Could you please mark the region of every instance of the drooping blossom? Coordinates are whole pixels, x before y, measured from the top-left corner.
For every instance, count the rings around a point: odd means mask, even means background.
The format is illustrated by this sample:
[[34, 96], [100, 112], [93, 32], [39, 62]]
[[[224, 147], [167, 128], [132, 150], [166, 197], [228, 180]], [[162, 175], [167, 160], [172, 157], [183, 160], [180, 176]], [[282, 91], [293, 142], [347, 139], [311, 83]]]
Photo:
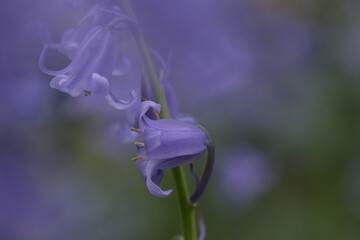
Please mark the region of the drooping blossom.
[[[40, 57], [40, 68], [44, 73], [55, 76], [52, 80], [50, 86], [68, 94], [74, 97], [78, 96], [82, 93], [89, 95], [95, 93], [103, 96], [107, 99], [108, 103], [118, 109], [125, 109], [131, 106], [136, 100], [136, 95], [135, 91], [130, 92], [131, 98], [129, 101], [124, 101], [117, 98], [111, 89], [110, 78], [117, 75], [121, 67], [120, 64], [121, 59], [119, 33], [130, 24], [130, 20], [126, 15], [122, 14], [119, 8], [115, 6], [104, 8], [100, 5], [97, 5], [89, 11], [78, 24], [78, 26], [65, 32], [60, 43], [56, 44], [50, 42], [45, 45]], [[47, 68], [44, 63], [47, 52], [51, 48], [55, 49], [67, 56], [71, 61], [69, 65], [62, 69], [54, 71]]]
[[202, 129], [191, 123], [173, 119], [153, 119], [149, 116], [159, 113], [161, 106], [151, 101], [144, 101], [141, 106], [138, 121], [139, 126], [138, 133], [137, 143], [136, 141], [138, 157], [135, 158], [138, 169], [149, 190], [154, 196], [165, 197], [171, 194], [172, 190], [162, 190], [158, 185], [161, 181], [163, 174], [163, 170], [170, 169], [191, 163], [202, 155], [206, 148], [206, 135]]

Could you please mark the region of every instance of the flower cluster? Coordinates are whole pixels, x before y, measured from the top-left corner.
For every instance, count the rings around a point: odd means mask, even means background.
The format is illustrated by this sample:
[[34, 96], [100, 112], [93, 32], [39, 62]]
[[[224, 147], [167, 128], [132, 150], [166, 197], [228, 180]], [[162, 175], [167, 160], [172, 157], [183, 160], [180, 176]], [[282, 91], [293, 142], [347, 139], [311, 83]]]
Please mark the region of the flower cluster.
[[[122, 63], [121, 58], [122, 53], [120, 47], [122, 43], [121, 32], [125, 31], [131, 34], [139, 34], [136, 20], [125, 14], [119, 6], [107, 1], [97, 4], [85, 13], [77, 25], [64, 33], [60, 42], [54, 43], [48, 39], [40, 56], [40, 68], [44, 73], [54, 76], [50, 83], [51, 87], [76, 97], [83, 93], [88, 96], [94, 93], [105, 97], [109, 104], [119, 110], [130, 108], [138, 99], [134, 90], [130, 94], [132, 98], [128, 101], [118, 99], [113, 92], [111, 82], [115, 80], [119, 68]], [[150, 192], [155, 196], [164, 197], [168, 196], [173, 190], [162, 190], [158, 185], [161, 181], [163, 174], [163, 170], [172, 169], [184, 165], [190, 164], [201, 156], [208, 149], [208, 137], [204, 130], [192, 121], [175, 119], [177, 114], [176, 101], [170, 85], [167, 80], [169, 76], [169, 67], [157, 52], [150, 48], [147, 53], [142, 52], [144, 65], [149, 65], [147, 58], [154, 58], [156, 64], [152, 67], [159, 69], [154, 69], [158, 82], [157, 87], [164, 91], [164, 103], [169, 106], [169, 114], [171, 118], [160, 119], [158, 115], [161, 108], [155, 93], [154, 84], [150, 84], [151, 79], [143, 73], [143, 79], [126, 79], [126, 81], [138, 81], [142, 86], [142, 101], [137, 115], [135, 124], [129, 131], [135, 132], [137, 151], [138, 156], [133, 159], [136, 163], [138, 169]], [[45, 65], [45, 60], [49, 49], [55, 49], [70, 59], [69, 65], [60, 70], [50, 70]], [[195, 204], [206, 186], [211, 170], [211, 166], [201, 184], [197, 179], [197, 188], [190, 201]], [[144, 51], [139, 45], [139, 52]]]

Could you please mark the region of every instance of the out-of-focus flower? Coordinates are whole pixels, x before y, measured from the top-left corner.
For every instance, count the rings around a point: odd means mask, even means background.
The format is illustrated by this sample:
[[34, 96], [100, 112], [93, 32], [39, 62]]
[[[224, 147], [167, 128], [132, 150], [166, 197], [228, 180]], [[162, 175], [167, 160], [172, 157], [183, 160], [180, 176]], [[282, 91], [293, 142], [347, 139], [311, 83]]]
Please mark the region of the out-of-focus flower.
[[162, 178], [163, 174], [162, 170], [169, 169], [188, 164], [197, 159], [206, 150], [206, 135], [202, 129], [191, 123], [173, 119], [160, 119], [156, 120], [149, 117], [150, 114], [154, 114], [153, 109], [155, 114], [160, 112], [161, 106], [151, 101], [146, 101], [142, 103], [139, 116], [139, 121], [138, 140], [135, 144], [137, 145], [138, 157], [135, 158], [138, 169], [150, 192], [155, 196], [164, 197], [168, 196], [172, 191], [171, 189], [164, 191], [158, 186]]
[[[76, 50], [80, 47], [81, 43], [90, 30], [95, 26], [105, 26], [111, 23], [121, 24], [116, 26], [118, 28], [122, 27], [126, 29], [131, 22], [130, 18], [123, 14], [118, 6], [109, 4], [108, 1], [100, 1], [92, 6], [84, 15], [80, 20], [78, 24], [73, 28], [69, 29], [65, 31], [62, 37], [61, 42], [57, 47], [58, 50], [67, 56], [71, 59], [75, 56]], [[44, 39], [44, 41], [51, 42], [51, 39]], [[49, 35], [44, 37], [49, 38]]]
[[[50, 83], [51, 87], [67, 93], [74, 97], [78, 96], [84, 91], [86, 96], [94, 93], [105, 96], [109, 104], [118, 109], [125, 109], [131, 106], [136, 100], [135, 90], [131, 92], [131, 100], [127, 101], [119, 100], [110, 89], [109, 79], [119, 71], [119, 56], [121, 55], [119, 51], [119, 36], [116, 34], [131, 21], [115, 7], [109, 8], [102, 8], [99, 6], [94, 6], [85, 16], [80, 22], [78, 27], [66, 31], [61, 42], [57, 44], [50, 43], [46, 44], [40, 56], [40, 68], [44, 73], [55, 76]], [[64, 54], [71, 60], [70, 64], [63, 69], [55, 71], [48, 69], [44, 64], [46, 54], [50, 48], [55, 48]]]
[[249, 149], [244, 149], [242, 150], [237, 150], [229, 154], [224, 158], [225, 160], [221, 166], [219, 185], [223, 194], [227, 200], [231, 201], [243, 206], [249, 204], [269, 190], [273, 184], [275, 179], [275, 172], [265, 157], [261, 154]]

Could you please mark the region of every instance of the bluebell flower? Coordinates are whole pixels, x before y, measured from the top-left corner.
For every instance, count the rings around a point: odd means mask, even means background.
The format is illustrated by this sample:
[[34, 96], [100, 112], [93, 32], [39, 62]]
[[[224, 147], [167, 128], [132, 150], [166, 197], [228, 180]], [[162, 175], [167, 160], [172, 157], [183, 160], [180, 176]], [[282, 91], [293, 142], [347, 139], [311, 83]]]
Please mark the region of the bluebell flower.
[[159, 114], [161, 106], [151, 101], [144, 101], [141, 106], [138, 122], [140, 129], [134, 129], [138, 134], [137, 142], [134, 143], [137, 145], [137, 152], [138, 156], [135, 158], [138, 169], [149, 190], [154, 196], [165, 197], [171, 194], [172, 190], [162, 190], [158, 185], [163, 177], [163, 170], [170, 169], [191, 163], [202, 155], [207, 148], [206, 143], [207, 137], [203, 130], [191, 123], [173, 119], [151, 119], [150, 115]]
[[[119, 58], [119, 39], [117, 33], [122, 26], [128, 19], [115, 8], [105, 9], [98, 7], [89, 12], [80, 22], [80, 26], [76, 28], [68, 30], [64, 35], [62, 41], [58, 44], [46, 44], [40, 56], [40, 68], [44, 73], [55, 76], [51, 81], [50, 86], [75, 97], [83, 93], [87, 95], [94, 93], [102, 95], [107, 99], [108, 103], [118, 109], [124, 109], [130, 107], [136, 100], [136, 94], [134, 90], [130, 94], [132, 98], [128, 101], [119, 100], [110, 89], [109, 79], [113, 76], [113, 73], [117, 68]], [[63, 69], [55, 71], [48, 69], [44, 64], [45, 59], [47, 52], [51, 48], [55, 48], [64, 54], [71, 60], [70, 64]], [[106, 14], [101, 15], [104, 11]]]

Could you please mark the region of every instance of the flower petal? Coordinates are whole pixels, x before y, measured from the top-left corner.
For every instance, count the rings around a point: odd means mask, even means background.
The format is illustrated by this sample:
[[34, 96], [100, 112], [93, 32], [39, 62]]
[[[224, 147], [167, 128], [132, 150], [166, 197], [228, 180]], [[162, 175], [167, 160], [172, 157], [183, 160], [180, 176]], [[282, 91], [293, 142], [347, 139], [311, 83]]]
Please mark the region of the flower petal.
[[102, 29], [101, 27], [95, 27], [86, 35], [81, 47], [76, 53], [70, 64], [64, 68], [60, 70], [51, 70], [46, 67], [44, 63], [45, 62], [45, 58], [48, 50], [52, 48], [57, 49], [61, 49], [63, 45], [59, 44], [56, 44], [52, 46], [48, 45], [45, 45], [40, 55], [39, 60], [39, 67], [41, 71], [49, 75], [55, 76], [58, 75], [62, 75], [67, 73], [72, 69], [73, 69], [75, 64], [78, 64], [78, 60], [83, 56], [84, 52], [88, 50], [89, 45], [93, 42], [97, 35]]
[[165, 190], [163, 190], [150, 179], [152, 178], [146, 178], [146, 183], [147, 187], [150, 192], [151, 193], [156, 196], [161, 197], [165, 197], [169, 196], [172, 192], [174, 190], [170, 189], [163, 191]]
[[41, 52], [39, 59], [39, 66], [40, 70], [46, 74], [54, 76], [59, 75], [65, 74], [66, 73], [70, 71], [73, 66], [74, 65], [70, 63], [69, 65], [64, 68], [60, 70], [51, 70], [46, 67], [44, 62], [45, 62], [46, 55], [49, 49], [53, 48], [57, 48], [55, 47], [50, 46], [46, 44]]
[[173, 168], [189, 164], [193, 162], [199, 158], [202, 154], [203, 153], [198, 153], [200, 154], [193, 155], [189, 155], [178, 157], [175, 158], [162, 160], [158, 165], [157, 168], [162, 170], [166, 170], [173, 169]]
[[161, 162], [161, 161], [144, 158], [137, 161], [137, 168], [146, 184], [149, 191], [154, 195], [160, 197], [165, 197], [169, 196], [172, 192], [172, 190], [171, 189], [163, 191], [157, 184], [159, 184], [162, 179], [163, 175], [162, 170], [158, 167]]
[[[144, 141], [148, 151], [147, 153], [149, 158], [162, 159], [169, 158], [173, 158], [181, 156], [198, 154], [202, 152], [206, 149], [206, 136], [202, 131], [194, 132], [188, 132], [184, 131], [183, 132], [181, 128], [176, 131], [162, 131], [161, 133], [160, 139], [157, 139], [160, 143], [157, 148], [150, 148], [151, 142], [155, 138], [152, 136], [147, 135], [149, 134], [144, 134]], [[148, 133], [149, 131], [145, 132]]]
[[106, 97], [107, 100], [110, 105], [119, 110], [123, 110], [128, 108], [132, 106], [137, 100], [137, 95], [135, 91], [131, 91], [130, 95], [131, 99], [128, 101], [121, 100], [116, 97], [110, 90], [109, 93]]
[[86, 81], [85, 83], [84, 90], [94, 93], [102, 95], [107, 95], [109, 92], [109, 81], [104, 77], [96, 73], [93, 73], [90, 81]]
[[71, 86], [72, 79], [68, 77], [70, 76], [64, 75], [58, 75], [51, 80], [50, 85], [51, 87], [59, 90], [63, 92], [67, 93], [73, 97], [75, 97], [79, 96], [82, 92], [83, 91], [82, 86], [78, 84], [73, 87], [69, 87], [70, 84]]

